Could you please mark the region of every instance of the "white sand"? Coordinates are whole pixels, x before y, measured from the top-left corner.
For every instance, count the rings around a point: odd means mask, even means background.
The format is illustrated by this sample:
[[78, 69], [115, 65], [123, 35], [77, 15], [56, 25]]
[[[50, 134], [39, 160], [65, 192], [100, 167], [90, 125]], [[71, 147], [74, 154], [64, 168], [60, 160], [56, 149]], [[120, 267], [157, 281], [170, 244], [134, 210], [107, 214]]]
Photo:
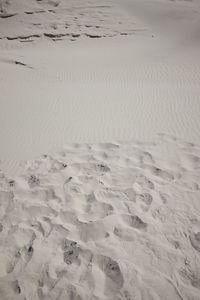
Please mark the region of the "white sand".
[[[172, 300], [199, 300], [200, 290], [200, 204], [199, 200], [200, 192], [199, 178], [200, 174], [200, 147], [164, 135], [159, 137], [152, 143], [115, 143], [71, 145], [54, 157], [46, 156], [27, 164], [24, 174], [14, 180], [2, 175], [0, 191], [1, 203], [0, 222], [0, 299], [38, 299], [80, 300], [97, 299]], [[167, 148], [168, 156], [164, 154]]]
[[200, 300], [200, 101], [200, 1], [134, 0], [85, 1], [43, 0], [0, 0], [0, 161], [0, 287], [0, 300], [196, 300]]
[[[101, 142], [115, 140], [127, 140], [136, 139], [145, 140], [154, 139], [156, 134], [162, 132], [172, 134], [189, 141], [199, 143], [200, 124], [199, 120], [200, 108], [200, 40], [195, 34], [199, 34], [200, 20], [200, 6], [198, 2], [138, 1], [126, 1], [122, 10], [120, 2], [108, 8], [103, 7], [95, 0], [86, 5], [84, 1], [68, 2], [68, 10], [64, 10], [66, 15], [62, 15], [62, 1], [53, 17], [47, 13], [28, 15], [23, 12], [29, 10], [25, 5], [12, 9], [8, 6], [7, 11], [17, 11], [18, 15], [8, 18], [0, 19], [1, 36], [0, 45], [0, 85], [1, 91], [0, 108], [0, 155], [3, 171], [14, 174], [19, 170], [19, 162], [46, 153], [56, 151], [67, 142]], [[55, 42], [42, 34], [46, 32], [62, 33], [66, 31], [70, 35], [62, 37], [63, 41]], [[45, 1], [40, 2], [30, 1], [30, 11], [36, 11], [42, 7], [47, 10], [52, 4], [47, 5]], [[41, 33], [39, 38], [25, 39], [25, 41], [34, 40], [34, 42], [24, 42], [24, 39], [7, 40], [11, 33], [15, 37]], [[84, 33], [91, 34], [96, 29], [103, 38], [87, 38]], [[71, 42], [74, 25], [81, 36], [75, 41]], [[56, 30], [51, 28], [53, 20], [60, 24]], [[15, 61], [27, 64], [27, 66], [15, 64]], [[34, 24], [41, 22], [39, 30]], [[120, 32], [130, 34], [126, 36], [120, 36]], [[66, 19], [70, 27], [65, 28]], [[85, 27], [89, 23], [93, 27]], [[114, 33], [115, 37], [108, 37]], [[75, 4], [79, 9], [73, 8]]]

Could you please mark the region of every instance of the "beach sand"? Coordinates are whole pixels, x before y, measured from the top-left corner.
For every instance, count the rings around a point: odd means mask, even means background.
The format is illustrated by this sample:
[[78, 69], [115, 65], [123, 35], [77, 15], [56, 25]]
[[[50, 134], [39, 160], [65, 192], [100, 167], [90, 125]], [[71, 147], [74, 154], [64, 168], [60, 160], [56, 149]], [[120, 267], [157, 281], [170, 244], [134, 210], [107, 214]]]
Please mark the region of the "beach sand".
[[55, 156], [44, 155], [36, 160], [27, 162], [24, 173], [14, 179], [1, 174], [0, 189], [1, 208], [0, 215], [1, 220], [0, 227], [0, 294], [2, 300], [11, 299], [86, 299], [154, 299], [177, 300], [181, 299], [198, 300], [200, 289], [200, 222], [199, 218], [200, 210], [199, 196], [200, 192], [199, 178], [200, 174], [200, 148], [192, 143], [187, 143], [166, 135], [160, 135], [151, 143], [122, 143], [76, 144], [66, 147]]
[[0, 0], [0, 206], [0, 300], [176, 300], [200, 300], [200, 81], [200, 1], [136, 0], [113, 1], [15, 0]]
[[[138, 139], [142, 141], [152, 141], [158, 133], [167, 133], [191, 142], [199, 143], [200, 124], [199, 120], [200, 106], [200, 38], [198, 38], [200, 19], [200, 6], [198, 2], [172, 1], [109, 1], [62, 1], [54, 8], [56, 13], [48, 12], [54, 1], [14, 1], [4, 6], [7, 12], [16, 12], [17, 14], [8, 18], [0, 18], [0, 66], [1, 70], [0, 81], [1, 94], [0, 125], [0, 151], [1, 167], [5, 173], [14, 175], [19, 174], [23, 168], [21, 162], [46, 153], [54, 153], [67, 143], [86, 143], [109, 142], [113, 140], [128, 141]], [[55, 37], [44, 36], [47, 32], [56, 35], [67, 34], [54, 41]], [[36, 11], [44, 9], [43, 13], [26, 14], [27, 11]], [[94, 31], [98, 38], [89, 37]], [[52, 28], [52, 22], [57, 24], [56, 29]], [[75, 32], [81, 36], [72, 37]]]

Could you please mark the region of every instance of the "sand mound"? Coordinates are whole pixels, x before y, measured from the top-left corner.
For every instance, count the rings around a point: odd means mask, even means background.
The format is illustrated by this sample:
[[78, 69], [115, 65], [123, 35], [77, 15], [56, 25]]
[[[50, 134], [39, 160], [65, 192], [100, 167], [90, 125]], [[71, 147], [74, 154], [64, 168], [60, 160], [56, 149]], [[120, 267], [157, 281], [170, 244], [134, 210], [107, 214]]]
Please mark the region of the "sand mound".
[[[27, 163], [24, 173], [19, 177], [12, 179], [1, 174], [0, 187], [0, 296], [1, 300], [12, 299], [71, 299], [132, 299], [199, 300], [200, 285], [200, 224], [199, 215], [200, 211], [199, 198], [200, 188], [199, 183], [200, 169], [198, 163], [200, 159], [200, 148], [194, 144], [186, 143], [166, 135], [160, 135], [155, 143], [127, 143], [79, 144], [69, 145], [54, 157], [45, 155], [37, 160]], [[165, 151], [166, 147], [170, 150], [166, 156]]]

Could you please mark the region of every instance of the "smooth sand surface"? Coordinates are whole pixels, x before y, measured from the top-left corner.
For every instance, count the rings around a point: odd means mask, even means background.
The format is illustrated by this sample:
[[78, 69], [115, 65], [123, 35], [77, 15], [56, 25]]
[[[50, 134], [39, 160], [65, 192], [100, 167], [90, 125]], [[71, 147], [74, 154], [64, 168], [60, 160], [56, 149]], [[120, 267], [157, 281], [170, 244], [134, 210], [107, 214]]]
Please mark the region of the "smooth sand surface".
[[[9, 18], [1, 18], [0, 63], [1, 72], [0, 79], [1, 92], [0, 105], [0, 138], [1, 142], [0, 153], [3, 171], [14, 174], [19, 170], [20, 161], [57, 150], [67, 142], [103, 142], [113, 140], [128, 141], [132, 139], [150, 140], [158, 133], [169, 133], [189, 141], [199, 143], [200, 124], [199, 120], [200, 108], [200, 57], [198, 33], [200, 25], [199, 8], [198, 2], [172, 1], [127, 1], [103, 3], [99, 4], [96, 0], [83, 6], [83, 1], [69, 2], [62, 1], [56, 8], [53, 19], [48, 10], [53, 2], [30, 2], [38, 7], [30, 7], [29, 11], [37, 11], [42, 6], [46, 13], [26, 14], [27, 6], [16, 4], [12, 10], [19, 13]], [[97, 30], [101, 38], [91, 38], [85, 35], [94, 34]], [[52, 28], [53, 20], [58, 23], [57, 29]], [[47, 32], [55, 35], [50, 38], [43, 34]], [[72, 41], [72, 36], [75, 32], [80, 35]], [[53, 41], [59, 33], [61, 41]], [[11, 41], [7, 37], [17, 38]], [[64, 3], [69, 3], [65, 10]], [[34, 36], [40, 33], [40, 38]], [[69, 24], [65, 28], [67, 20]]]

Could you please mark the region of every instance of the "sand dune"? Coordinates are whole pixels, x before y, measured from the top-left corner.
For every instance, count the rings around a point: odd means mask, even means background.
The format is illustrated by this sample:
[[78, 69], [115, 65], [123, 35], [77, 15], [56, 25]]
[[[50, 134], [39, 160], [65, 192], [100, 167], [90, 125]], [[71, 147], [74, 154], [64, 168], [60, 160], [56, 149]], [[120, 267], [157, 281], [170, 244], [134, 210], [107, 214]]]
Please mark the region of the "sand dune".
[[[97, 2], [96, 0], [85, 2], [78, 0], [74, 1], [1, 1], [2, 5], [0, 23], [0, 84], [1, 88], [0, 133], [1, 145], [0, 150], [1, 168], [9, 174], [17, 174], [21, 171], [20, 162], [45, 153], [54, 153], [67, 142], [108, 142], [112, 140], [128, 141], [132, 139], [151, 140], [160, 132], [168, 133], [193, 142], [199, 142], [200, 80], [200, 60], [198, 39], [196, 35], [200, 22], [199, 15], [200, 9], [198, 1], [131, 1], [127, 0], [122, 2], [106, 1]], [[87, 34], [100, 34], [103, 38], [89, 39]], [[6, 18], [4, 14], [17, 14]], [[54, 42], [55, 34], [60, 41]]]
[[[13, 179], [1, 174], [0, 189], [1, 208], [0, 239], [0, 274], [1, 278], [0, 289], [1, 299], [116, 299], [175, 299], [199, 299], [200, 280], [199, 267], [200, 252], [199, 191], [200, 150], [199, 146], [184, 142], [162, 134], [152, 143], [125, 143], [79, 144], [68, 146], [53, 157], [46, 155], [34, 161], [27, 162], [24, 174]], [[172, 157], [164, 155], [162, 149], [168, 147], [173, 153]]]
[[[1, 72], [1, 87], [2, 95], [1, 99], [0, 126], [1, 145], [0, 152], [2, 161], [2, 168], [10, 173], [18, 170], [20, 160], [32, 158], [46, 152], [53, 152], [67, 142], [103, 142], [115, 139], [120, 140], [128, 140], [135, 139], [146, 140], [153, 139], [157, 133], [164, 132], [175, 135], [193, 142], [199, 142], [200, 122], [199, 124], [200, 67], [198, 59], [199, 53], [192, 53], [187, 61], [188, 54], [178, 52], [175, 58], [172, 54], [165, 58], [156, 52], [154, 42], [151, 37], [143, 38], [138, 36], [129, 38], [99, 40], [95, 42], [84, 40], [66, 45], [60, 43], [59, 48], [55, 45], [39, 45], [32, 48], [27, 48], [2, 51]], [[166, 50], [160, 45], [160, 53]], [[115, 50], [121, 44], [119, 52]], [[26, 66], [15, 63], [20, 62]]]
[[200, 190], [200, 42], [199, 36], [200, 20], [200, 1], [136, 0], [92, 0], [88, 1], [78, 0], [0, 0], [0, 215], [0, 300], [194, 300], [200, 300], [200, 206], [199, 202]]
[[[198, 2], [173, 1], [127, 1], [123, 2], [104, 1], [100, 3], [95, 0], [88, 2], [76, 1], [23, 1], [3, 2], [2, 15], [16, 13], [16, 15], [0, 19], [0, 66], [1, 70], [0, 81], [1, 90], [0, 129], [1, 148], [0, 148], [1, 168], [10, 175], [20, 173], [20, 162], [45, 153], [54, 153], [67, 142], [107, 142], [114, 140], [128, 141], [132, 139], [151, 140], [160, 132], [168, 133], [193, 142], [199, 142], [200, 125], [199, 121], [200, 69], [199, 40], [196, 36], [200, 22], [198, 13], [200, 10]], [[102, 38], [90, 39], [86, 34], [102, 34]], [[60, 35], [56, 43], [49, 34]], [[56, 10], [52, 16], [50, 9]], [[29, 14], [41, 10], [45, 12]], [[68, 28], [64, 28], [67, 21], [69, 24]], [[8, 37], [19, 37], [13, 40]], [[79, 34], [75, 37], [71, 34]]]

